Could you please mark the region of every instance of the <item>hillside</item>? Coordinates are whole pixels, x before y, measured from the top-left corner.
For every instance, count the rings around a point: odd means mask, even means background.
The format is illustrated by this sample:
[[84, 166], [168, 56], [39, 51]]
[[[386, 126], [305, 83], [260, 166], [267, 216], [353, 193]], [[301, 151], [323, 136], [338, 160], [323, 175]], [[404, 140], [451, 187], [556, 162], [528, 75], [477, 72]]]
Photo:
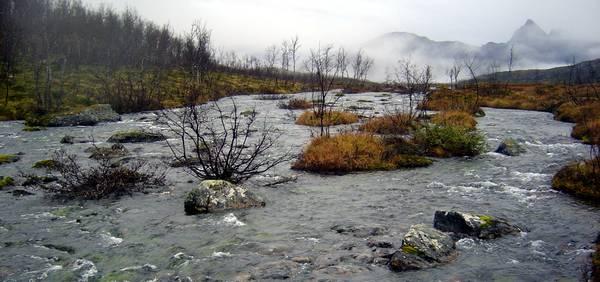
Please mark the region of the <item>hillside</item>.
[[502, 72], [481, 76], [480, 79], [489, 81], [492, 80], [507, 81], [513, 83], [557, 83], [570, 82], [578, 84], [595, 82], [596, 83], [600, 81], [600, 59], [582, 62], [572, 66], [566, 66], [547, 69], [539, 69], [519, 70], [511, 72]]

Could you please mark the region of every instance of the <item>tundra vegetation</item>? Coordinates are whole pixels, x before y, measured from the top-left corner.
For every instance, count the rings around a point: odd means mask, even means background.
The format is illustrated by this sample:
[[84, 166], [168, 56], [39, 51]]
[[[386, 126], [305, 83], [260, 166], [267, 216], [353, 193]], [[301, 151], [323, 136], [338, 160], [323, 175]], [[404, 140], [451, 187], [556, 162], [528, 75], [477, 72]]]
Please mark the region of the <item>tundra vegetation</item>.
[[[543, 111], [553, 113], [556, 120], [575, 123], [571, 136], [590, 146], [589, 157], [585, 160], [565, 166], [554, 177], [552, 183], [553, 188], [596, 203], [600, 194], [600, 82], [595, 74], [597, 70], [590, 64], [571, 65], [568, 69], [569, 73], [561, 83], [547, 84], [511, 84], [507, 81], [499, 81], [494, 73], [483, 76], [475, 72], [474, 65], [482, 65], [480, 61], [472, 60], [467, 62], [472, 65], [470, 69], [466, 64], [455, 67], [448, 73], [454, 75], [458, 71], [464, 68], [474, 70], [469, 80], [462, 81], [454, 80], [452, 84], [447, 87], [443, 86], [433, 92], [427, 104], [423, 103], [419, 104], [420, 108], [439, 111], [446, 113], [460, 111], [475, 114], [480, 111], [480, 107], [486, 107]], [[468, 119], [455, 117], [465, 123], [471, 123]], [[439, 124], [436, 120], [440, 113], [432, 120]]]
[[[310, 82], [312, 78], [302, 69], [301, 42], [297, 36], [284, 40], [280, 47], [274, 46], [268, 48], [264, 57], [240, 54], [230, 51], [218, 50], [212, 45], [211, 32], [202, 21], [195, 22], [187, 33], [176, 34], [169, 25], [159, 26], [142, 18], [135, 10], [129, 8], [120, 13], [108, 7], [92, 8], [77, 0], [43, 0], [21, 1], [10, 0], [1, 2], [2, 24], [0, 31], [0, 84], [2, 91], [0, 107], [0, 120], [28, 119], [30, 126], [43, 125], [54, 115], [81, 112], [85, 107], [95, 104], [110, 104], [118, 114], [184, 106], [186, 102], [179, 93], [187, 91], [186, 82], [209, 69], [215, 85], [210, 94], [205, 93], [195, 98], [200, 103], [230, 95], [268, 93], [276, 94], [293, 93], [312, 90]], [[346, 62], [343, 78], [331, 87], [346, 89], [350, 92], [379, 89], [382, 85], [367, 81], [367, 76], [374, 61], [361, 51], [353, 55], [346, 51], [339, 59]], [[199, 60], [206, 69], [194, 69]]]

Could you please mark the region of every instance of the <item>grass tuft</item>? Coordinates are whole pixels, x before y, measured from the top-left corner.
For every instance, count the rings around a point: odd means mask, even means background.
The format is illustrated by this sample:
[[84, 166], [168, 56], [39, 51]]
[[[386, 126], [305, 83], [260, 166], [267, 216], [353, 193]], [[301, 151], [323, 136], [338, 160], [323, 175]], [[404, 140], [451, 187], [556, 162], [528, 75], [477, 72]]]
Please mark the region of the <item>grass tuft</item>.
[[[333, 126], [337, 125], [350, 124], [358, 122], [358, 116], [353, 113], [341, 111], [326, 111], [323, 115], [323, 126]], [[321, 118], [319, 114], [312, 110], [306, 111], [296, 120], [296, 124], [300, 125], [311, 126], [320, 126], [321, 122]]]

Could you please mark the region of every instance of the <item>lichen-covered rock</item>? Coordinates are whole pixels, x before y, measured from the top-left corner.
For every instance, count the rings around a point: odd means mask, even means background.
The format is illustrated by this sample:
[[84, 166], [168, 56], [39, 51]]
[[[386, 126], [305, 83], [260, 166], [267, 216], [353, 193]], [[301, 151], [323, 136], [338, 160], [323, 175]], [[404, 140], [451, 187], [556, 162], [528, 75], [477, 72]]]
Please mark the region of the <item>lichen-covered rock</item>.
[[434, 217], [434, 228], [444, 232], [452, 232], [458, 238], [470, 236], [482, 239], [494, 239], [509, 234], [517, 233], [521, 231], [519, 227], [509, 224], [506, 220], [486, 215], [476, 215], [453, 211], [436, 211]]
[[199, 186], [195, 188], [186, 195], [184, 206], [186, 214], [190, 215], [209, 212], [233, 209], [240, 209], [265, 206], [265, 202], [242, 186], [238, 186], [223, 180], [204, 180]]
[[148, 132], [141, 130], [130, 130], [128, 131], [124, 131], [118, 132], [112, 135], [108, 140], [108, 142], [115, 143], [135, 143], [156, 142], [166, 140], [166, 138], [163, 134], [159, 133]]
[[97, 124], [101, 122], [115, 122], [121, 119], [120, 115], [113, 110], [110, 105], [106, 104], [97, 104], [89, 107], [78, 113], [62, 115], [51, 117], [48, 121], [47, 126], [55, 127], [72, 126], [92, 126]]
[[511, 138], [508, 138], [504, 140], [503, 141], [496, 150], [495, 152], [509, 156], [517, 156], [523, 153], [525, 153], [525, 149], [515, 140]]
[[401, 249], [393, 254], [389, 264], [390, 269], [394, 271], [403, 271], [423, 269], [434, 267], [442, 263], [448, 262], [454, 258], [456, 253], [454, 242], [450, 236], [440, 231], [420, 223], [419, 225], [413, 225], [403, 238]]

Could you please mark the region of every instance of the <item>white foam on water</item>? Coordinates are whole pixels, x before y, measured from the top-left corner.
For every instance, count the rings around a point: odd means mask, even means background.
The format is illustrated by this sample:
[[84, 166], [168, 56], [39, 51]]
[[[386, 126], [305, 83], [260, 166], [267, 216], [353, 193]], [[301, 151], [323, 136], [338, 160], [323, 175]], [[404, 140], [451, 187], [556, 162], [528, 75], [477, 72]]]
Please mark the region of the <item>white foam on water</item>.
[[446, 185], [440, 182], [437, 182], [435, 181], [430, 183], [425, 187], [430, 189], [437, 188], [445, 188], [446, 186]]
[[299, 240], [310, 241], [310, 242], [315, 243], [319, 243], [320, 239], [311, 237], [299, 237], [295, 239]]
[[537, 181], [542, 181], [550, 178], [552, 176], [549, 174], [525, 172], [512, 171], [511, 173], [515, 178], [524, 182]]
[[238, 226], [245, 226], [246, 224], [238, 219], [233, 213], [229, 213], [223, 218], [222, 222], [229, 225]]
[[150, 264], [146, 264], [142, 265], [134, 266], [122, 268], [120, 271], [124, 272], [125, 271], [135, 271], [139, 270], [150, 271], [155, 271], [159, 268], [157, 266]]
[[510, 264], [514, 264], [515, 265], [521, 263], [517, 260], [515, 259], [511, 259], [506, 263]]
[[456, 243], [456, 247], [459, 249], [467, 250], [471, 249], [475, 246], [475, 242], [473, 239], [469, 238], [465, 238], [458, 240]]
[[486, 156], [497, 158], [499, 159], [504, 158], [508, 158], [508, 156], [506, 156], [506, 155], [494, 152], [488, 152], [483, 154], [483, 155]]
[[214, 253], [210, 256], [213, 257], [217, 257], [215, 258], [224, 257], [231, 257], [232, 255], [228, 252], [212, 252]]
[[472, 185], [476, 187], [486, 188], [487, 189], [499, 187], [500, 185], [494, 182], [488, 180], [484, 181], [471, 183], [469, 184]]
[[542, 256], [546, 256], [546, 253], [541, 251], [541, 250], [545, 244], [546, 243], [542, 240], [536, 240], [534, 241], [530, 241], [530, 248], [532, 253], [538, 255]]
[[111, 233], [105, 232], [107, 233], [101, 233], [100, 236], [101, 241], [101, 245], [105, 247], [114, 247], [120, 245], [124, 240], [121, 238], [115, 237], [110, 234]]

